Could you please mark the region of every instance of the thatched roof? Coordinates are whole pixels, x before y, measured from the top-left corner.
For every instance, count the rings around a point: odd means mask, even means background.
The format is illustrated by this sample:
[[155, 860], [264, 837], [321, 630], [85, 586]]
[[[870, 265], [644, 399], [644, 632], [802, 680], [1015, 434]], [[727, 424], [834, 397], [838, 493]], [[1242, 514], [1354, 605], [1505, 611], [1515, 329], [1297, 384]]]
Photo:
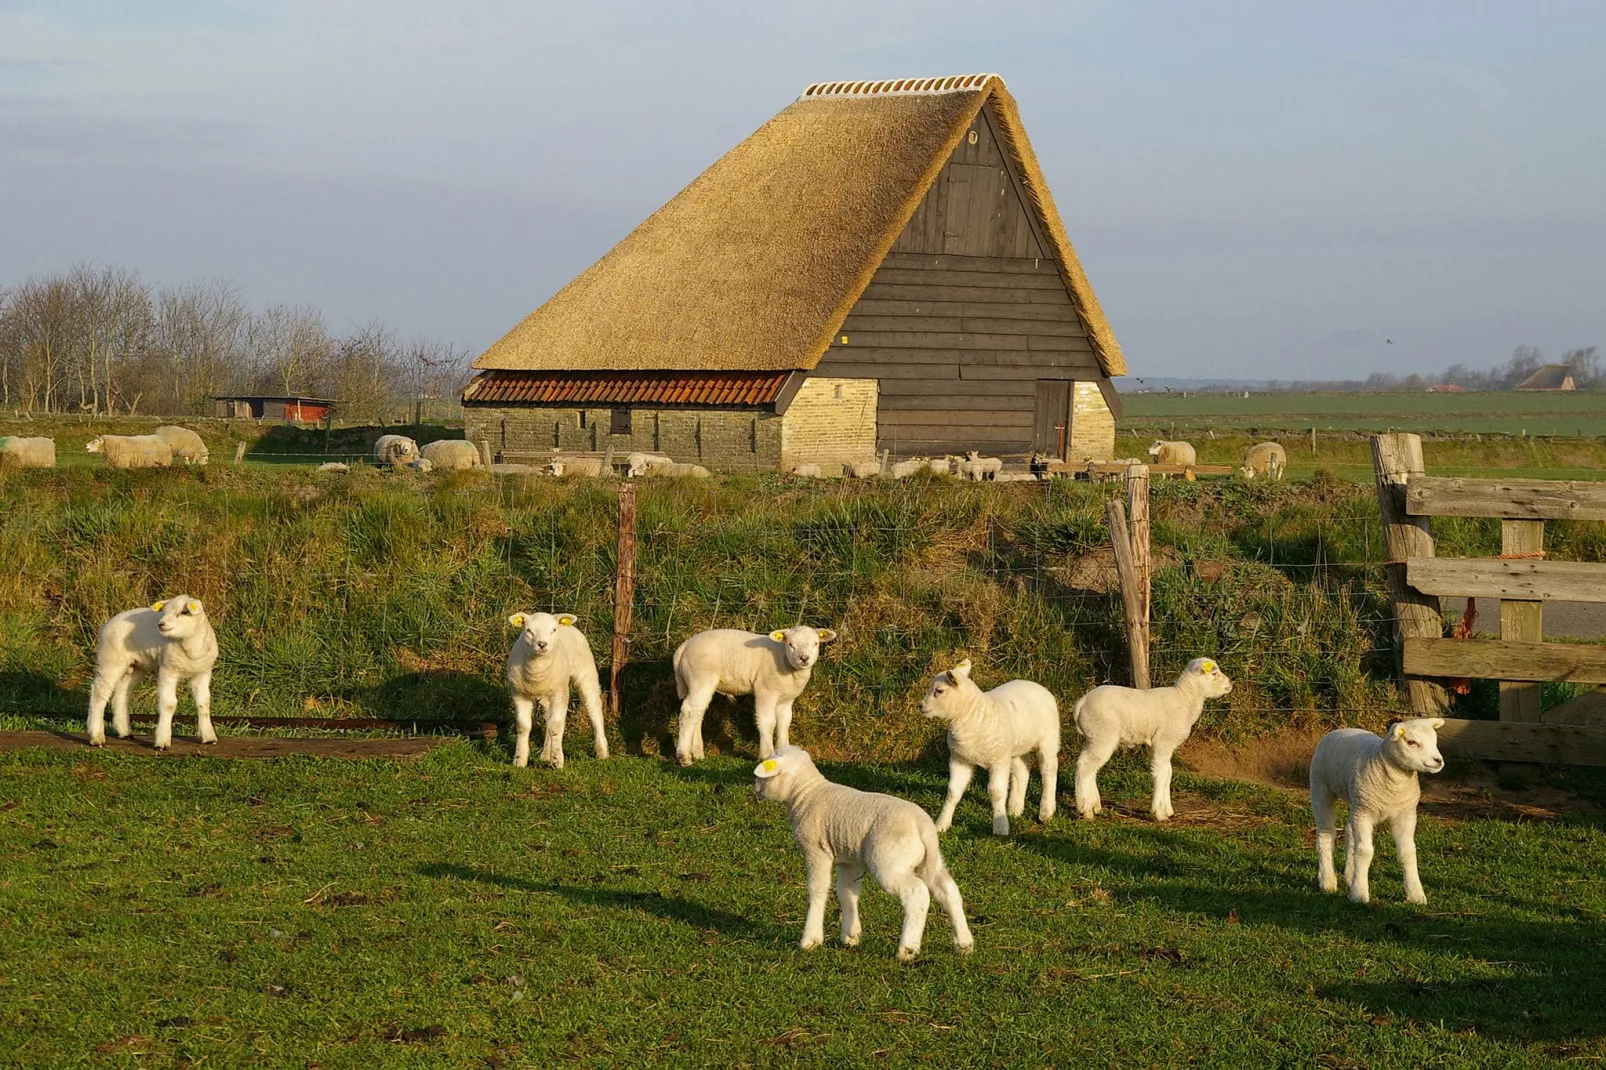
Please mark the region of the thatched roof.
[[1569, 364], [1548, 364], [1540, 367], [1527, 378], [1517, 385], [1515, 389], [1522, 390], [1563, 390], [1570, 389], [1569, 382], [1573, 374], [1573, 367]]
[[818, 84], [738, 145], [482, 355], [473, 366], [489, 370], [783, 370], [812, 369], [981, 108], [989, 106], [1005, 150], [1011, 155], [1105, 373], [1126, 374], [1124, 359], [1065, 232], [1010, 93], [995, 74], [949, 78]]

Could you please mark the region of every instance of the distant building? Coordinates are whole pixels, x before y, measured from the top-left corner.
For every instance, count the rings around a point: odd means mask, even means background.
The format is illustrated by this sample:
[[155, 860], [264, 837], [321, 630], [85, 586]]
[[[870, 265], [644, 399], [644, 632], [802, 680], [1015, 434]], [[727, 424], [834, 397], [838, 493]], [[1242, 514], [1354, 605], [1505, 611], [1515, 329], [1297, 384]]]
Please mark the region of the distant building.
[[885, 449], [896, 456], [982, 451], [1019, 459], [1036, 452], [1076, 460], [1113, 457], [1119, 403], [1109, 377], [1127, 374], [1120, 350], [1073, 250], [1010, 93], [997, 76], [817, 84], [719, 161], [481, 356], [462, 396], [468, 437], [513, 455], [563, 449], [656, 450], [730, 470], [868, 461]]
[[1542, 366], [1526, 379], [1516, 386], [1516, 390], [1547, 391], [1572, 391], [1577, 388], [1573, 375], [1573, 367], [1569, 364], [1548, 364]]
[[1457, 384], [1436, 384], [1426, 388], [1426, 392], [1435, 393], [1456, 393], [1465, 392], [1465, 387]]
[[313, 423], [321, 421], [329, 414], [335, 404], [331, 400], [297, 396], [236, 395], [215, 397], [215, 415], [220, 418], [269, 419], [300, 423]]

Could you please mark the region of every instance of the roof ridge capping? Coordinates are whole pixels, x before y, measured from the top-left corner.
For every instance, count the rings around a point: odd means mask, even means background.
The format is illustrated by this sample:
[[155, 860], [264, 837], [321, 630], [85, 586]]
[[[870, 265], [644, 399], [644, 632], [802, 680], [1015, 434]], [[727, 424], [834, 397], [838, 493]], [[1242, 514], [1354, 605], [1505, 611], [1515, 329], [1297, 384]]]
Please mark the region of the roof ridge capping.
[[798, 100], [827, 98], [855, 98], [871, 96], [923, 96], [980, 91], [993, 82], [1004, 86], [1003, 78], [993, 72], [941, 77], [913, 78], [867, 81], [835, 81], [810, 84], [799, 96]]

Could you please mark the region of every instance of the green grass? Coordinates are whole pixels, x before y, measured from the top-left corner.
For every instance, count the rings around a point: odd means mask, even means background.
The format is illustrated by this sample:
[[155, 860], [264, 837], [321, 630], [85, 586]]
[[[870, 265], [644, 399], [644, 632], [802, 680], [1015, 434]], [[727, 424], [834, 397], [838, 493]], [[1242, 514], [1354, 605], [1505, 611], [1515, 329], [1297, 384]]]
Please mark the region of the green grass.
[[1191, 394], [1185, 398], [1179, 393], [1123, 393], [1122, 429], [1189, 430], [1213, 429], [1219, 432], [1257, 428], [1267, 433], [1307, 431], [1313, 426], [1322, 430], [1443, 432], [1544, 436], [1606, 436], [1606, 394], [1571, 392], [1354, 393], [1254, 392], [1247, 398], [1226, 393]]
[[[686, 772], [654, 758], [589, 759], [578, 734], [568, 770], [513, 770], [502, 748], [455, 743], [414, 764], [142, 758], [30, 751], [0, 757], [0, 1063], [22, 1066], [554, 1066], [746, 1065], [1511, 1067], [1606, 1057], [1603, 961], [1606, 837], [1598, 814], [1537, 823], [1424, 818], [1418, 837], [1429, 906], [1406, 907], [1391, 847], [1380, 844], [1369, 908], [1314, 891], [1308, 815], [1298, 795], [1180, 775], [1177, 823], [1159, 827], [1140, 817], [1019, 824], [1012, 840], [991, 838], [983, 792], [973, 789], [943, 845], [978, 937], [975, 955], [959, 958], [934, 907], [921, 960], [909, 967], [893, 961], [900, 909], [891, 895], [867, 889], [863, 946], [797, 951], [805, 902], [802, 865], [781, 809], [752, 798], [749, 759], [712, 759]], [[943, 782], [934, 768], [826, 764], [829, 776], [937, 807]], [[1120, 760], [1105, 775], [1105, 794], [1141, 816], [1148, 781], [1136, 761]]]

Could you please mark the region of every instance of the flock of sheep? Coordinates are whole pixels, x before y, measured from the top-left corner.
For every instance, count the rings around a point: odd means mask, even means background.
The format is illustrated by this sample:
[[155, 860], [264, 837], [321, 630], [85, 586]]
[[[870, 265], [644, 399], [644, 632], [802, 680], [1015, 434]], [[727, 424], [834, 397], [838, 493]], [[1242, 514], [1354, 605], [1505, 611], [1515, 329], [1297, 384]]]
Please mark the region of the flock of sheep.
[[[957, 950], [974, 947], [959, 888], [943, 862], [938, 844], [978, 767], [987, 770], [993, 834], [1005, 836], [1024, 810], [1032, 757], [1042, 779], [1038, 820], [1047, 823], [1057, 810], [1061, 715], [1054, 693], [1032, 681], [1013, 680], [984, 692], [972, 679], [968, 658], [932, 678], [920, 703], [921, 714], [946, 725], [951, 768], [946, 796], [936, 821], [914, 803], [829, 782], [789, 738], [794, 702], [805, 689], [833, 630], [800, 625], [763, 634], [731, 629], [704, 630], [681, 643], [672, 659], [680, 706], [676, 756], [684, 767], [703, 757], [702, 719], [714, 696], [752, 696], [760, 742], [754, 789], [759, 797], [784, 804], [807, 867], [808, 907], [801, 947], [819, 947], [833, 871], [845, 946], [860, 940], [859, 899], [865, 872], [903, 902], [904, 922], [897, 955], [905, 961], [917, 956], [933, 896], [952, 923]], [[1358, 729], [1336, 729], [1318, 743], [1310, 765], [1311, 803], [1317, 826], [1318, 884], [1324, 892], [1338, 888], [1332, 859], [1337, 799], [1348, 801], [1345, 878], [1351, 900], [1367, 902], [1374, 826], [1389, 822], [1398, 847], [1409, 902], [1425, 903], [1413, 846], [1420, 773], [1443, 769], [1433, 718], [1393, 723], [1383, 737]], [[115, 615], [100, 628], [87, 722], [90, 745], [104, 745], [106, 704], [111, 703], [116, 735], [130, 736], [129, 695], [142, 677], [155, 674], [158, 696], [157, 750], [170, 748], [178, 688], [187, 682], [195, 702], [199, 742], [216, 742], [210, 715], [210, 681], [220, 648], [201, 601], [183, 594]], [[1173, 817], [1171, 755], [1189, 737], [1208, 700], [1229, 695], [1233, 684], [1214, 659], [1195, 658], [1170, 687], [1141, 690], [1113, 685], [1095, 687], [1076, 701], [1071, 715], [1082, 741], [1075, 772], [1075, 809], [1088, 820], [1102, 811], [1097, 775], [1120, 746], [1149, 748], [1153, 781], [1152, 816], [1159, 822]], [[527, 766], [536, 706], [544, 713], [541, 761], [562, 769], [564, 729], [572, 691], [578, 689], [592, 729], [597, 759], [608, 758], [600, 679], [590, 644], [573, 615], [528, 611], [507, 618], [518, 631], [504, 670], [514, 710], [514, 765]]]

